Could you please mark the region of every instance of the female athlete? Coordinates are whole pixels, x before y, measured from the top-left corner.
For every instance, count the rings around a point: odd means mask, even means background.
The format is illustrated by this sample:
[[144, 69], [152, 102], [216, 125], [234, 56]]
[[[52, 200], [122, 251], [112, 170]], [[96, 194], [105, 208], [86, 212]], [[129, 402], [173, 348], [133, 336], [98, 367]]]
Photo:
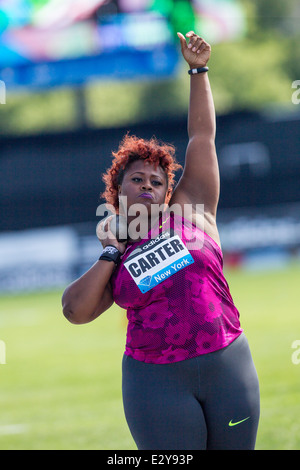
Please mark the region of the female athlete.
[[[180, 168], [175, 159], [173, 146], [158, 142], [154, 136], [149, 141], [126, 135], [115, 154], [112, 166], [104, 176], [106, 202], [112, 204], [118, 213], [126, 217], [129, 230], [128, 241], [119, 241], [111, 230], [112, 217], [101, 222], [96, 231], [104, 248], [99, 260], [81, 277], [74, 282], [65, 290], [62, 301], [64, 314], [71, 323], [80, 324], [92, 321], [108, 309], [115, 302], [127, 311], [128, 325], [125, 353], [123, 359], [122, 386], [125, 415], [135, 442], [139, 450], [254, 450], [259, 419], [259, 384], [248, 343], [239, 321], [239, 312], [235, 306], [223, 273], [223, 258], [216, 220], [217, 207], [219, 198], [219, 172], [215, 146], [215, 110], [209, 81], [207, 64], [211, 54], [210, 45], [192, 31], [185, 36], [178, 32], [182, 54], [190, 69], [190, 99], [188, 119], [188, 143], [183, 171], [174, 190], [174, 172]], [[139, 217], [133, 208], [139, 208]]]

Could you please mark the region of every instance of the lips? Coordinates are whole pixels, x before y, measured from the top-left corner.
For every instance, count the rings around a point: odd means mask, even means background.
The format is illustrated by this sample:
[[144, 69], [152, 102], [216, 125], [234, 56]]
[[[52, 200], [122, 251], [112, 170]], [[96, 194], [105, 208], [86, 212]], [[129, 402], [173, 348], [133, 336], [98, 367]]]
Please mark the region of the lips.
[[143, 193], [138, 197], [149, 199], [153, 199], [153, 198], [152, 194], [148, 193]]

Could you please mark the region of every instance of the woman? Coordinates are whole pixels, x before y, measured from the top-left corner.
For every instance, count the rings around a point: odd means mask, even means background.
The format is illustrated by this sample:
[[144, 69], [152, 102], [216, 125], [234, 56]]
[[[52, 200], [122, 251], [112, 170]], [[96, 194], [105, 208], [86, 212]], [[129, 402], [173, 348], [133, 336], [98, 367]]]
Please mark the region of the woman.
[[[206, 66], [211, 54], [210, 45], [193, 32], [188, 32], [187, 39], [179, 32], [182, 54], [190, 68], [191, 83], [188, 122], [189, 139], [183, 173], [174, 191], [174, 172], [180, 168], [174, 157], [174, 147], [160, 143], [154, 137], [150, 141], [126, 136], [114, 156], [113, 164], [104, 177], [106, 185], [105, 198], [122, 215], [127, 217], [129, 236], [127, 242], [119, 242], [111, 231], [111, 218], [99, 224], [97, 233], [104, 247], [103, 253], [91, 269], [67, 288], [63, 296], [63, 312], [70, 322], [79, 324], [93, 321], [115, 302], [127, 310], [128, 324], [126, 348], [123, 360], [123, 397], [126, 420], [139, 450], [254, 449], [259, 418], [259, 388], [257, 376], [247, 341], [239, 322], [239, 316], [223, 274], [223, 260], [216, 220], [216, 215], [219, 196], [219, 173], [215, 147], [215, 110]], [[167, 211], [167, 204], [183, 211]], [[198, 204], [205, 209], [202, 214], [197, 209]], [[139, 216], [132, 209], [139, 208]]]

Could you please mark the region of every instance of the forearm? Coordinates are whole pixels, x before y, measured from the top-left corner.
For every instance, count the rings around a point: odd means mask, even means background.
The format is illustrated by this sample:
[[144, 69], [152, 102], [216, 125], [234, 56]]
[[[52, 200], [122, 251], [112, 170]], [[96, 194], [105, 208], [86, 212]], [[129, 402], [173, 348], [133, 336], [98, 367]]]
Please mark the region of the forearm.
[[196, 136], [209, 140], [214, 141], [216, 132], [216, 122], [215, 109], [208, 73], [201, 73], [199, 74], [191, 75], [190, 82], [190, 97], [188, 119], [188, 134], [190, 139]]
[[95, 263], [89, 270], [78, 279], [68, 286], [64, 292], [62, 298], [62, 302], [63, 312], [66, 318], [72, 323], [78, 324], [87, 323], [93, 320], [109, 307], [110, 301], [112, 301], [108, 287], [109, 281], [114, 269], [114, 263], [101, 260]]

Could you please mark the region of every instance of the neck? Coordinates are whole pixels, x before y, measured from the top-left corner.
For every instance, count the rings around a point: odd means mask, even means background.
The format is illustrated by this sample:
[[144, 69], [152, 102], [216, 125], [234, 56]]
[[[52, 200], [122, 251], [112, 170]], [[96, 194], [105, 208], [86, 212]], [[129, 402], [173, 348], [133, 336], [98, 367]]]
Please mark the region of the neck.
[[128, 226], [129, 234], [128, 243], [135, 243], [140, 241], [146, 238], [150, 230], [158, 224], [161, 215], [157, 215], [159, 216], [145, 218], [135, 217], [128, 217]]

